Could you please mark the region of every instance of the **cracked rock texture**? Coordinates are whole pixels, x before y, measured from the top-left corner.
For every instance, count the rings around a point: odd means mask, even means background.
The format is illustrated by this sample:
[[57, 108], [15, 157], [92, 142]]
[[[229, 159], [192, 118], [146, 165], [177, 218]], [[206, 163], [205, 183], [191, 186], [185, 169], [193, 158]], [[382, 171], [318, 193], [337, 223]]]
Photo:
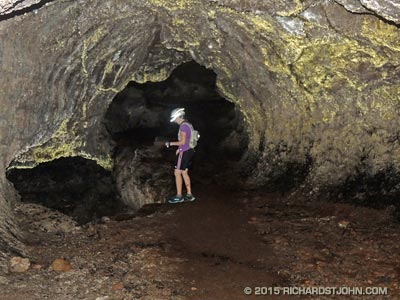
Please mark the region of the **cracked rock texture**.
[[[1, 0], [0, 3], [0, 16], [10, 16], [14, 13], [16, 12], [20, 12], [24, 9], [27, 9], [41, 2], [40, 0]], [[41, 1], [44, 2], [49, 2], [47, 1]]]
[[172, 193], [173, 181], [171, 178], [172, 169], [170, 165], [163, 157], [159, 147], [148, 147], [143, 149], [139, 148], [127, 147], [120, 151], [116, 154], [114, 174], [117, 188], [120, 192], [122, 202], [131, 208], [138, 209], [146, 204], [157, 203], [163, 203]]
[[130, 82], [164, 81], [176, 66], [192, 59], [217, 73], [217, 89], [226, 98], [234, 102], [243, 115], [249, 140], [247, 152], [242, 159], [248, 186], [263, 186], [300, 168], [308, 186], [321, 188], [341, 185], [347, 180], [361, 176], [373, 177], [389, 169], [395, 172], [400, 169], [399, 122], [400, 49], [399, 4], [394, 0], [303, 1], [293, 0], [269, 1], [193, 1], [187, 0], [111, 1], [52, 1], [20, 16], [16, 7], [30, 1], [0, 1], [0, 14], [9, 16], [0, 20], [0, 102], [2, 109], [0, 113], [0, 256], [2, 261], [13, 252], [22, 252], [10, 207], [17, 197], [4, 178], [6, 168], [31, 168], [39, 163], [67, 156], [80, 156], [97, 161], [99, 165], [111, 170], [113, 165], [110, 153], [113, 145], [103, 125], [104, 114], [115, 95]]
[[378, 16], [382, 17], [387, 20], [392, 21], [398, 25], [400, 22], [400, 3], [395, 0], [384, 0], [380, 1], [374, 0], [336, 0], [336, 2], [342, 5], [350, 11], [358, 13], [368, 13], [375, 14]]

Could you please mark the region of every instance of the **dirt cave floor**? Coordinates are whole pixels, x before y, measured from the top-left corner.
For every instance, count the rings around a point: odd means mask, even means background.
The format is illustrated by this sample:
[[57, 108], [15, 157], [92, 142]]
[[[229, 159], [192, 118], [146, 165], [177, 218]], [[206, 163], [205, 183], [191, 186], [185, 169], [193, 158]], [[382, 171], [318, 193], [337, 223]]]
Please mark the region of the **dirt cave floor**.
[[[400, 299], [399, 281], [400, 263], [400, 225], [394, 222], [388, 210], [380, 210], [324, 201], [311, 201], [304, 197], [256, 192], [233, 191], [214, 186], [198, 192], [196, 201], [189, 203], [147, 205], [134, 215], [118, 215], [81, 226], [66, 216], [36, 204], [21, 203], [16, 208], [16, 214], [24, 231], [31, 264], [30, 269], [23, 273], [11, 273], [0, 278], [0, 300], [53, 299], [57, 300], [76, 299], [111, 300], [128, 299], [164, 300], [171, 299], [227, 300], [243, 299], [346, 299], [350, 300], [381, 299]], [[386, 287], [387, 295], [313, 295], [284, 295], [280, 289], [280, 295], [254, 295], [257, 286], [266, 287], [258, 292], [265, 294], [271, 294], [273, 287]], [[52, 270], [52, 262], [58, 258], [63, 258], [70, 263], [70, 271], [60, 272]], [[245, 287], [252, 287], [251, 296], [244, 293]]]

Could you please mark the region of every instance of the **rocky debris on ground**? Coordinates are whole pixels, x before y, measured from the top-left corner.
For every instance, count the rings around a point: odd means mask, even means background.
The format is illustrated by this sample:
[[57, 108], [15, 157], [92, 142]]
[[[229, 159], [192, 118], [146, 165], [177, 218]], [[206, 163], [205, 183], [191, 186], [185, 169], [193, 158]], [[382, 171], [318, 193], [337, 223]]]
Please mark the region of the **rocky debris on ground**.
[[[367, 296], [346, 295], [347, 300], [383, 300], [400, 298], [399, 283], [400, 247], [398, 243], [400, 228], [388, 211], [353, 206], [348, 204], [288, 197], [250, 192], [240, 192], [236, 197], [243, 205], [230, 207], [234, 210], [239, 209], [244, 223], [237, 224], [240, 231], [246, 227], [246, 236], [253, 233], [259, 244], [267, 244], [269, 260], [264, 257], [254, 257], [261, 260], [249, 261], [225, 255], [229, 249], [221, 248], [204, 251], [205, 241], [222, 232], [216, 226], [214, 232], [206, 233], [200, 241], [201, 254], [196, 245], [190, 247], [169, 232], [178, 230], [176, 219], [191, 213], [206, 199], [200, 197], [196, 203], [172, 206], [164, 205], [153, 206], [151, 215], [145, 214], [119, 221], [112, 218], [105, 224], [91, 223], [77, 231], [69, 231], [62, 235], [52, 231], [43, 231], [40, 225], [31, 226], [34, 219], [45, 223], [50, 222], [43, 216], [24, 214], [17, 217], [25, 217], [24, 228], [41, 239], [29, 245], [29, 258], [32, 263], [29, 272], [15, 273], [0, 278], [1, 299], [19, 300], [48, 299], [69, 300], [84, 299], [137, 300], [156, 300], [214, 299], [205, 297], [219, 291], [223, 293], [228, 288], [240, 286], [256, 272], [260, 272], [263, 277], [272, 274], [278, 278], [277, 286], [335, 286], [364, 287], [368, 286], [387, 287], [390, 298], [381, 295]], [[218, 200], [212, 199], [205, 206], [204, 214], [190, 216], [184, 224], [190, 239], [192, 232], [191, 224], [196, 221], [196, 226], [204, 226], [213, 216], [221, 218]], [[208, 269], [227, 271], [229, 284], [221, 286], [212, 273], [201, 273]], [[68, 272], [54, 272], [53, 264], [59, 258], [71, 266]], [[338, 296], [313, 296], [312, 300], [340, 300]], [[239, 272], [231, 275], [230, 268], [250, 273], [245, 281]], [[247, 257], [255, 245], [245, 244]], [[203, 284], [212, 282], [207, 295]], [[51, 216], [46, 210], [39, 210], [39, 214]], [[240, 236], [232, 232], [233, 243]], [[216, 224], [226, 225], [223, 220], [217, 219]], [[229, 207], [223, 207], [224, 214], [229, 214]], [[219, 211], [213, 215], [211, 211]]]
[[110, 220], [110, 217], [106, 216], [104, 216], [101, 218], [101, 222], [106, 223], [110, 222], [111, 218]]
[[124, 287], [122, 283], [117, 283], [112, 286], [112, 290], [122, 290]]
[[343, 221], [338, 222], [338, 226], [341, 228], [345, 229], [349, 226], [350, 222], [345, 220], [341, 220]]
[[63, 258], [59, 258], [59, 259], [54, 260], [51, 266], [51, 267], [53, 271], [63, 272], [67, 272], [71, 270], [71, 263]]
[[[278, 197], [274, 199], [256, 196], [246, 201], [246, 205], [253, 211], [248, 223], [254, 224], [265, 243], [270, 244], [279, 255], [289, 258], [290, 262], [276, 270], [279, 274], [286, 276], [294, 286], [334, 286], [365, 287], [370, 286], [387, 288], [392, 298], [400, 297], [399, 281], [400, 249], [398, 242], [400, 235], [400, 226], [386, 209], [381, 210], [365, 207], [359, 207], [348, 204], [322, 201], [310, 201], [298, 198], [290, 200]], [[372, 299], [390, 299], [382, 295], [363, 297], [363, 300]], [[316, 297], [312, 299], [339, 299], [337, 295], [323, 298]], [[349, 296], [345, 299], [360, 299], [359, 295]]]
[[[116, 221], [111, 218], [105, 224], [93, 222], [81, 227], [81, 230], [70, 230], [61, 235], [57, 230], [43, 230], [57, 213], [47, 209], [29, 210], [25, 211], [17, 210], [17, 217], [26, 219], [21, 224], [35, 236], [34, 243], [29, 244], [29, 254], [32, 262], [31, 271], [0, 278], [1, 300], [38, 299], [51, 299], [66, 300], [85, 299], [140, 300], [168, 299], [183, 300], [185, 291], [181, 280], [176, 279], [174, 274], [182, 260], [165, 256], [160, 229], [160, 219], [148, 216], [156, 216], [162, 218], [164, 214], [159, 206], [157, 211], [152, 210], [152, 214], [139, 214], [132, 218], [122, 221]], [[65, 215], [63, 220], [70, 220]]]
[[43, 268], [44, 267], [40, 264], [31, 264], [31, 269], [35, 270], [39, 270]]
[[10, 269], [9, 267], [10, 272], [15, 273], [21, 273], [26, 272], [29, 268], [31, 264], [30, 265], [30, 261], [28, 258], [16, 257], [12, 257], [10, 261]]
[[8, 285], [10, 281], [9, 282], [9, 278], [8, 280], [5, 276], [0, 276], [0, 285]]
[[70, 217], [56, 210], [51, 209], [43, 206], [39, 204], [31, 203], [18, 203], [14, 209], [20, 223], [24, 223], [23, 226], [32, 232], [38, 231], [52, 233], [70, 233], [78, 231], [82, 228]]

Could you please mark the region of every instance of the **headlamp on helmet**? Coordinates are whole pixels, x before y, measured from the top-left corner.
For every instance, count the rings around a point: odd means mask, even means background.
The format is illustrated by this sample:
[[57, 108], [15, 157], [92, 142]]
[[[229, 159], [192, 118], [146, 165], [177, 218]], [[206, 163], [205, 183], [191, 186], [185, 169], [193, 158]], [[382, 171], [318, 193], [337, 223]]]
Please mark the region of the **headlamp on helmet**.
[[178, 108], [174, 109], [171, 113], [170, 118], [170, 122], [174, 122], [178, 117], [181, 117], [182, 118], [185, 114], [184, 108]]

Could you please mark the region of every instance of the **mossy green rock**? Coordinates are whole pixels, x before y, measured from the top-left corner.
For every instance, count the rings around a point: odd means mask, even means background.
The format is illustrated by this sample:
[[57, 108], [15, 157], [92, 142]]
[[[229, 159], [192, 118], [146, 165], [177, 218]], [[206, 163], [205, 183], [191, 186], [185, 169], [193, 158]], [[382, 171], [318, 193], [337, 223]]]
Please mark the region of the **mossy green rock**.
[[[337, 186], [361, 172], [372, 176], [390, 167], [396, 170], [400, 168], [399, 124], [400, 48], [399, 11], [395, 0], [365, 1], [282, 1], [222, 1], [159, 0], [139, 1], [94, 0], [90, 1], [55, 1], [21, 15], [9, 5], [0, 10], [5, 17], [0, 22], [0, 82], [1, 126], [0, 173], [3, 181], [6, 167], [32, 167], [39, 163], [66, 156], [81, 156], [95, 160], [103, 167], [112, 169], [110, 154], [113, 145], [102, 123], [106, 111], [114, 96], [132, 80], [140, 82], [165, 80], [176, 66], [192, 59], [216, 72], [218, 90], [225, 97], [234, 102], [244, 115], [250, 142], [248, 150], [241, 163], [248, 172], [247, 186], [269, 185], [284, 174], [291, 175], [293, 167], [306, 169], [305, 178], [310, 187]], [[3, 185], [0, 201], [0, 256], [5, 257], [10, 248], [2, 245], [17, 245], [15, 235], [10, 235], [10, 228], [16, 228], [10, 219], [9, 204], [12, 198]]]

